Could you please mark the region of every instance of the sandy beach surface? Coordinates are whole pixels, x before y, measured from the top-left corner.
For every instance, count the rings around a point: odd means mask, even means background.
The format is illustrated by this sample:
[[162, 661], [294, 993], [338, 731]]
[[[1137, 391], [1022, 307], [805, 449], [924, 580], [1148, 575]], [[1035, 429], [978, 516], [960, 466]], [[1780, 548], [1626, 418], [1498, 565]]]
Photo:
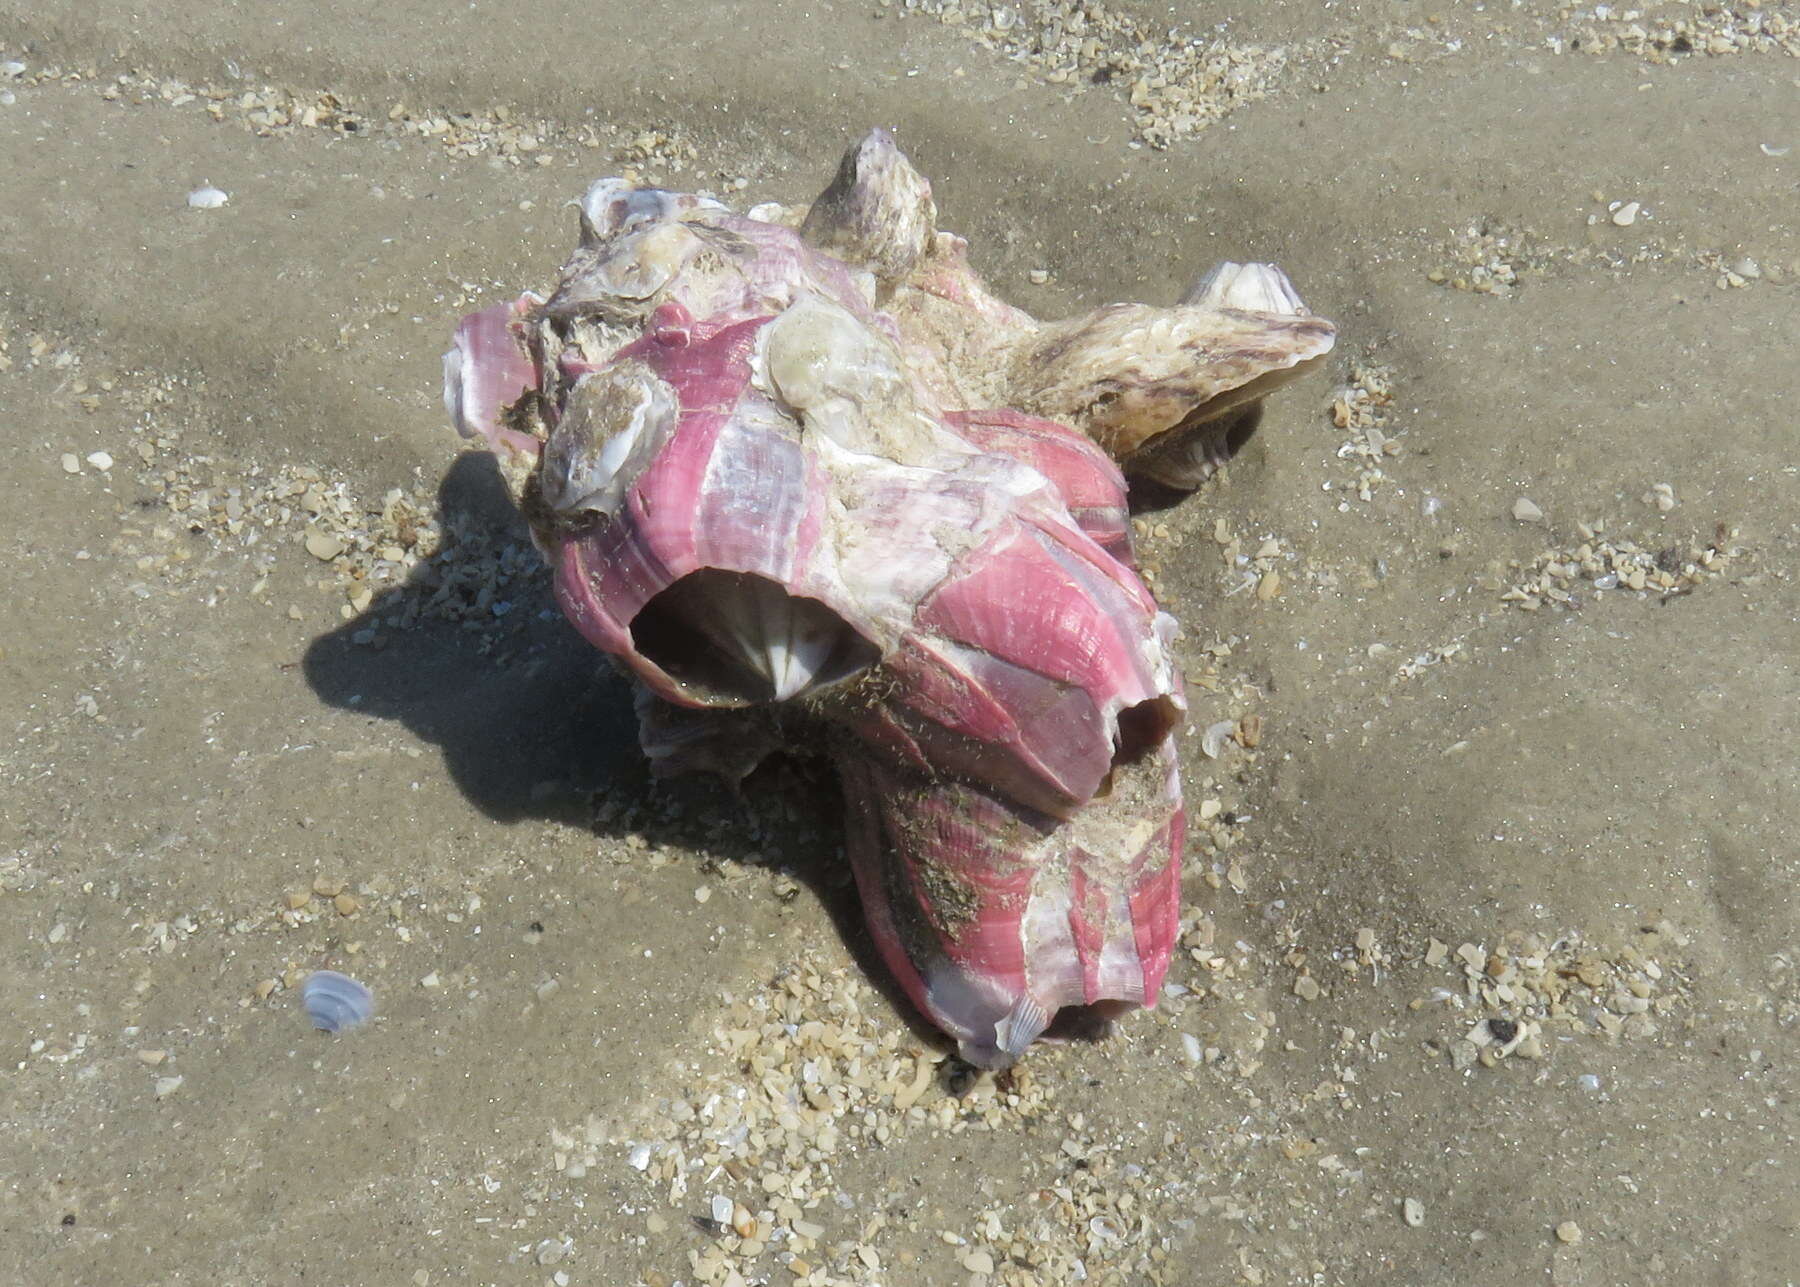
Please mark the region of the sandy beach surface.
[[[1468, 3], [712, 3], [0, 4], [0, 603], [0, 1281], [9, 1284], [1040, 1284], [1786, 1284], [1800, 1278], [1800, 786], [1800, 449], [1800, 5]], [[1044, 316], [1124, 298], [1166, 303], [1218, 259], [1277, 261], [1341, 335], [1328, 369], [1277, 395], [1253, 444], [1195, 496], [1139, 518], [1139, 551], [1180, 621], [1193, 728], [1181, 738], [1192, 827], [1181, 947], [1166, 1000], [1102, 1041], [1038, 1047], [1010, 1074], [970, 1076], [879, 975], [842, 862], [834, 784], [802, 759], [755, 777], [741, 797], [709, 782], [652, 783], [636, 748], [627, 690], [561, 620], [490, 459], [460, 455], [440, 402], [440, 358], [457, 315], [554, 280], [586, 182], [609, 172], [749, 203], [809, 200], [854, 136], [891, 126], [999, 291]], [[327, 967], [373, 988], [377, 1019], [337, 1037], [311, 1029], [298, 985]]]

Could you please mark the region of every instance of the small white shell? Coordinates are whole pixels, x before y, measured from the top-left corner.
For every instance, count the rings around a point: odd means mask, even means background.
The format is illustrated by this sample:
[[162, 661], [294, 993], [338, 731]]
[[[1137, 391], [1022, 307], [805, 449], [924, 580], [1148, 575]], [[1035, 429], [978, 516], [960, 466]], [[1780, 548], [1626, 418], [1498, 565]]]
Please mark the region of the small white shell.
[[302, 987], [302, 1001], [316, 1029], [331, 1033], [346, 1031], [360, 1025], [371, 1017], [375, 1009], [373, 996], [368, 988], [343, 974], [328, 970], [313, 972]]
[[1223, 753], [1226, 740], [1236, 732], [1238, 726], [1235, 721], [1221, 721], [1206, 727], [1202, 734], [1201, 749], [1208, 758], [1217, 759]]
[[230, 194], [209, 185], [193, 190], [188, 194], [187, 203], [190, 208], [207, 210], [220, 208], [228, 202]]
[[1291, 281], [1277, 265], [1262, 263], [1239, 263], [1225, 261], [1216, 265], [1195, 281], [1181, 299], [1181, 305], [1239, 309], [1287, 315], [1310, 316], [1310, 312], [1301, 299]]

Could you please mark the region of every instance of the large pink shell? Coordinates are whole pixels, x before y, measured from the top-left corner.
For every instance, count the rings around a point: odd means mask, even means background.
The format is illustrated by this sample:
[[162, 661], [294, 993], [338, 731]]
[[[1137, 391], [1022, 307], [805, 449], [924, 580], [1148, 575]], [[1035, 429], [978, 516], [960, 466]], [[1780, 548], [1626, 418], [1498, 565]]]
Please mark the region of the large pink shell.
[[[532, 296], [466, 318], [446, 362], [446, 400], [460, 429], [538, 460], [521, 502], [554, 569], [555, 594], [573, 625], [642, 682], [641, 740], [660, 772], [707, 769], [737, 780], [796, 727], [837, 761], [850, 809], [850, 853], [875, 942], [912, 999], [979, 1064], [1009, 1063], [1067, 1006], [1153, 1004], [1175, 939], [1183, 817], [1172, 734], [1184, 708], [1170, 647], [1174, 628], [1133, 570], [1123, 476], [1094, 442], [1053, 421], [970, 402], [984, 346], [1016, 343], [1037, 324], [985, 292], [954, 238], [930, 232], [930, 190], [883, 135], [855, 151], [802, 233], [692, 197], [600, 182], [582, 204], [583, 241], [547, 302]], [[967, 341], [944, 342], [942, 324], [960, 319]]]

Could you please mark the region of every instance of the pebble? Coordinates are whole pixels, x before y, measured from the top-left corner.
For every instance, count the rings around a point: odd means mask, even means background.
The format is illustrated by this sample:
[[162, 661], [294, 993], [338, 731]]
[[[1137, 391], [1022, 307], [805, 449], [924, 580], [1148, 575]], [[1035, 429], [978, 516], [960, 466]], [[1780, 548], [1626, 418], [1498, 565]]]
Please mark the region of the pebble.
[[328, 533], [314, 530], [307, 533], [304, 544], [307, 552], [322, 561], [329, 562], [343, 553], [345, 549], [343, 542]]
[[709, 886], [701, 885], [694, 890], [694, 898], [697, 903], [704, 904], [710, 899], [712, 892]]
[[61, 466], [65, 473], [72, 474], [79, 474], [81, 470], [80, 459], [73, 453], [64, 453], [61, 457]]
[[1577, 1222], [1569, 1220], [1558, 1224], [1555, 1229], [1555, 1235], [1560, 1242], [1569, 1245], [1578, 1244], [1582, 1239], [1583, 1233]]
[[1611, 215], [1611, 221], [1615, 226], [1626, 227], [1634, 224], [1641, 210], [1641, 204], [1635, 200], [1623, 204], [1613, 211]]
[[23, 76], [27, 70], [27, 64], [13, 59], [0, 64], [0, 76], [9, 79], [16, 79]]
[[1031, 283], [1037, 285], [1042, 285], [1047, 283], [1050, 275], [1046, 269], [1032, 269], [1027, 275]]
[[180, 1075], [160, 1077], [155, 1083], [154, 1090], [155, 1097], [160, 1100], [174, 1094], [183, 1085], [184, 1077]]
[[995, 1263], [991, 1254], [985, 1251], [974, 1250], [965, 1254], [961, 1259], [962, 1267], [972, 1273], [990, 1274], [994, 1272]]
[[229, 201], [229, 195], [222, 190], [208, 185], [191, 191], [187, 197], [187, 205], [192, 209], [210, 210], [222, 207]]
[[1403, 1221], [1410, 1227], [1419, 1227], [1423, 1225], [1425, 1220], [1425, 1207], [1423, 1201], [1412, 1196], [1403, 1199], [1402, 1210]]
[[103, 471], [110, 470], [114, 464], [114, 458], [107, 452], [101, 450], [90, 453], [86, 458], [87, 463]]
[[1528, 498], [1521, 496], [1514, 503], [1511, 510], [1512, 517], [1518, 522], [1527, 523], [1538, 523], [1544, 521], [1544, 513], [1538, 505]]

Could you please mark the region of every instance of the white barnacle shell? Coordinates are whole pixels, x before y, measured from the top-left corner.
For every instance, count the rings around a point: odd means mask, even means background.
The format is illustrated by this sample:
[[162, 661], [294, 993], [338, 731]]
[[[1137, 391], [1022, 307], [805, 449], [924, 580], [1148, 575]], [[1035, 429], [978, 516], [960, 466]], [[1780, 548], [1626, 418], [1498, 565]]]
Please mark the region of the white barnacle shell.
[[762, 333], [761, 363], [766, 387], [797, 415], [803, 426], [848, 450], [904, 463], [918, 463], [945, 445], [930, 418], [921, 415], [901, 369], [902, 358], [890, 338], [871, 328], [841, 305], [805, 292]]
[[371, 991], [361, 983], [335, 971], [316, 971], [308, 977], [302, 988], [302, 1002], [316, 1029], [330, 1033], [346, 1031], [367, 1021], [374, 1013], [374, 1000]]
[[543, 498], [556, 511], [570, 514], [584, 510], [606, 512], [620, 504], [625, 490], [658, 450], [680, 411], [674, 391], [643, 362], [625, 361], [581, 377], [571, 393], [562, 416], [545, 447], [541, 478]]
[[1285, 273], [1276, 265], [1265, 263], [1237, 263], [1223, 260], [1197, 279], [1179, 301], [1182, 306], [1220, 307], [1288, 315], [1310, 316], [1310, 311]]
[[661, 189], [637, 186], [620, 177], [606, 177], [593, 182], [579, 203], [583, 243], [602, 241], [647, 225], [677, 221], [685, 213], [697, 210], [723, 211], [729, 208], [718, 201], [694, 194], [677, 193]]
[[800, 232], [809, 243], [848, 262], [870, 269], [882, 282], [891, 285], [905, 279], [925, 255], [935, 236], [936, 211], [929, 182], [912, 166], [888, 131], [878, 127], [846, 151], [834, 180], [808, 210]]

